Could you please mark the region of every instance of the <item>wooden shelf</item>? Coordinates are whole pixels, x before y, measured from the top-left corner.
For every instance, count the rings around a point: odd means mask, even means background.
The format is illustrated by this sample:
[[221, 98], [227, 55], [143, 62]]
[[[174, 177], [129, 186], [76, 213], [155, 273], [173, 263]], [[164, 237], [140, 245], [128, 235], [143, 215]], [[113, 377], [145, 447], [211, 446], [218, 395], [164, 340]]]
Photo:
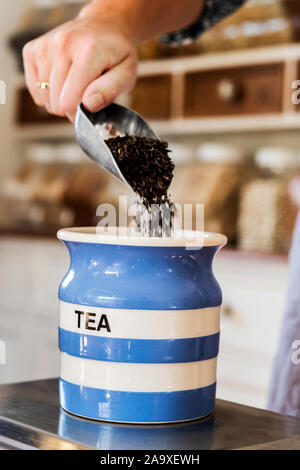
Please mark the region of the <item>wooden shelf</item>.
[[207, 134], [243, 132], [255, 132], [287, 130], [296, 129], [300, 129], [300, 115], [293, 113], [284, 113], [286, 114], [268, 115], [260, 115], [212, 118], [190, 119], [176, 119], [168, 121], [152, 121], [151, 125], [156, 132], [160, 135], [181, 135], [196, 134], [198, 135]]
[[[218, 118], [184, 119], [175, 119], [168, 121], [150, 121], [150, 125], [157, 134], [161, 136], [188, 135], [200, 135], [221, 133], [248, 132], [278, 131], [283, 130], [300, 129], [300, 116], [294, 113], [287, 113], [278, 115], [245, 116]], [[15, 135], [20, 140], [35, 140], [60, 138], [71, 139], [75, 138], [74, 127], [70, 124], [51, 124], [47, 125], [37, 125], [15, 126]]]
[[197, 70], [209, 70], [253, 65], [268, 64], [281, 61], [288, 62], [300, 60], [300, 44], [295, 43], [275, 46], [261, 47], [216, 53], [210, 53], [192, 56], [144, 61], [140, 62], [138, 70], [139, 76], [146, 76], [166, 73], [167, 74], [176, 74], [189, 72]]
[[[198, 135], [222, 133], [275, 131], [286, 130], [300, 130], [300, 115], [291, 101], [291, 95], [294, 90], [291, 87], [292, 81], [298, 79], [298, 65], [300, 61], [300, 43], [283, 45], [202, 55], [196, 56], [154, 60], [141, 62], [138, 68], [139, 77], [146, 77], [167, 74], [172, 77], [171, 94], [171, 118], [167, 120], [154, 120], [150, 122], [156, 132], [161, 136], [184, 135]], [[282, 112], [267, 114], [236, 115], [217, 117], [183, 118], [184, 77], [186, 73], [193, 71], [215, 70], [225, 68], [244, 67], [281, 62], [284, 66], [282, 89]], [[15, 126], [15, 137], [20, 140], [30, 140], [64, 138], [69, 139], [74, 138], [74, 130], [71, 124], [47, 124], [37, 125]], [[25, 87], [24, 77], [18, 74], [15, 78], [15, 88]]]
[[37, 125], [33, 125], [15, 126], [15, 135], [17, 139], [26, 141], [27, 140], [35, 140], [58, 139], [70, 139], [75, 138], [75, 133], [74, 128], [70, 122], [70, 124], [57, 124]]

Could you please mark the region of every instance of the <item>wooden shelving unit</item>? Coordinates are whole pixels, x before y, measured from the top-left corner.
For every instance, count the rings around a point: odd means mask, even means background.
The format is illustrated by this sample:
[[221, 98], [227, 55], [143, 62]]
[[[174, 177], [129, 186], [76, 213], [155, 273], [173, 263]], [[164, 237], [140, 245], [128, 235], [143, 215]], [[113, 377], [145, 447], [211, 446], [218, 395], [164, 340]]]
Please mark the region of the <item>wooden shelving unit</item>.
[[[172, 104], [170, 120], [158, 121], [152, 123], [155, 129], [164, 134], [196, 134], [219, 133], [242, 131], [270, 131], [300, 129], [300, 115], [296, 107], [292, 102], [292, 94], [295, 90], [292, 86], [293, 81], [300, 79], [299, 73], [300, 55], [300, 45], [296, 44], [283, 45], [263, 48], [259, 48], [204, 55], [186, 58], [152, 61], [141, 63], [139, 67], [139, 77], [145, 77], [160, 74], [172, 74]], [[271, 113], [250, 114], [192, 118], [183, 117], [183, 106], [185, 91], [185, 76], [191, 72], [218, 71], [223, 70], [226, 78], [226, 70], [237, 68], [247, 68], [257, 66], [269, 65], [272, 64], [283, 64], [283, 78], [281, 86], [282, 94], [281, 112]]]
[[[142, 62], [139, 64], [138, 73], [140, 78], [168, 75], [171, 79], [170, 100], [170, 114], [169, 119], [150, 119], [151, 124], [159, 135], [174, 135], [203, 134], [241, 132], [291, 130], [300, 129], [300, 117], [299, 108], [293, 104], [291, 98], [294, 91], [291, 84], [300, 78], [300, 44], [288, 44], [284, 45], [195, 56]], [[184, 102], [186, 90], [186, 75], [192, 72], [223, 71], [226, 78], [226, 70], [240, 69], [266, 65], [280, 64], [283, 68], [281, 88], [281, 106], [280, 112], [231, 114], [232, 115], [188, 117], [184, 116]], [[41, 125], [15, 125], [15, 136], [21, 140], [30, 140], [60, 138], [70, 139], [74, 137], [74, 130], [70, 124], [51, 124]], [[24, 78], [18, 74], [15, 81], [15, 89], [25, 87]], [[130, 97], [126, 99], [130, 105]]]

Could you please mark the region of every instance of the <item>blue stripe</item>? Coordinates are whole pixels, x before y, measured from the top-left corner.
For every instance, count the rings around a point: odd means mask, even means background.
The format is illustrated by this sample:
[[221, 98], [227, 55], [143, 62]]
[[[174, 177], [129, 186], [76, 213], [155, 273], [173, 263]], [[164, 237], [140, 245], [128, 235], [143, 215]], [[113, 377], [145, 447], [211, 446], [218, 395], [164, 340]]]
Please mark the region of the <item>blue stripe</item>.
[[215, 255], [220, 247], [206, 247], [187, 250], [183, 247], [136, 246], [112, 245], [72, 242], [65, 242], [70, 254], [71, 264], [68, 272], [60, 285], [59, 294], [60, 300], [68, 303], [107, 308], [147, 310], [187, 310], [219, 306], [222, 302], [222, 295], [220, 287], [213, 274], [212, 263]]
[[215, 383], [209, 386], [192, 390], [173, 392], [147, 393], [129, 392], [110, 391], [75, 385], [60, 379], [60, 401], [62, 408], [71, 413], [93, 419], [98, 419], [119, 422], [144, 423], [153, 423], [179, 421], [194, 419], [206, 416], [214, 412], [216, 387]]
[[107, 361], [127, 363], [179, 363], [200, 361], [213, 358], [218, 355], [219, 347], [219, 333], [203, 337], [182, 339], [147, 340], [141, 339], [130, 339], [103, 337], [89, 335], [72, 332], [59, 328], [59, 347], [61, 351], [72, 356], [102, 361]]

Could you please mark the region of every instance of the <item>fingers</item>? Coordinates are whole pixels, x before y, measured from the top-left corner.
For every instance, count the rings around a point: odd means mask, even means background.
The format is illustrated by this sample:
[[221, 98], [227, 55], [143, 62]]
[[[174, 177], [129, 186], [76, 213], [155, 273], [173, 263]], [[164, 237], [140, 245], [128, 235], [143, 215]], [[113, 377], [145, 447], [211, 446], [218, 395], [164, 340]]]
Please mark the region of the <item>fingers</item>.
[[60, 102], [61, 93], [65, 82], [68, 76], [72, 64], [71, 60], [59, 60], [57, 64], [56, 62], [51, 70], [49, 82], [50, 86], [49, 92], [50, 96], [50, 102], [51, 108], [53, 113], [60, 116], [66, 116], [66, 111], [61, 107]]
[[[81, 101], [84, 91], [90, 82], [104, 70], [107, 65], [107, 59], [100, 56], [96, 64], [81, 54], [77, 55], [76, 63], [73, 64], [71, 58], [66, 50], [62, 46], [58, 47], [56, 40], [54, 45], [46, 36], [27, 44], [23, 50], [24, 62], [26, 77], [26, 82], [30, 92], [36, 104], [40, 106], [45, 106], [49, 112], [62, 116], [68, 116], [70, 120], [74, 120], [77, 108]], [[49, 82], [49, 89], [43, 90], [37, 86], [37, 82]]]
[[136, 80], [136, 56], [131, 55], [113, 68], [102, 75], [88, 86], [83, 95], [82, 100], [83, 105], [91, 112], [96, 112], [110, 104], [119, 95], [133, 88]]
[[26, 45], [23, 50], [26, 82], [36, 104], [40, 106], [45, 106], [50, 113], [52, 110], [50, 102], [50, 96], [49, 89], [42, 90], [38, 85], [38, 82], [49, 82], [49, 78], [51, 70], [51, 64], [47, 48], [47, 43], [43, 38], [33, 41]]
[[25, 78], [26, 84], [32, 96], [35, 103], [39, 106], [43, 106], [43, 98], [37, 85], [38, 80], [39, 82], [38, 71], [36, 65], [35, 57], [34, 40], [26, 45], [23, 49], [24, 68], [25, 72]]
[[80, 60], [72, 64], [65, 82], [60, 96], [60, 100], [59, 104], [65, 115], [72, 116], [76, 115], [77, 106], [81, 103], [84, 92], [95, 76], [99, 76], [106, 68], [106, 61], [100, 59], [98, 67], [97, 74], [95, 72], [92, 68], [84, 64], [84, 61]]
[[[59, 107], [60, 94], [72, 63], [67, 52], [65, 47], [62, 47], [62, 41], [57, 40], [57, 35], [54, 30], [53, 32], [43, 36], [29, 43], [24, 47], [23, 52], [26, 83], [33, 98], [36, 104], [40, 106], [45, 106], [49, 112], [60, 115], [66, 115]], [[49, 82], [49, 88], [43, 90], [36, 84], [39, 82]], [[59, 38], [63, 36], [61, 31]]]
[[[74, 120], [78, 105], [83, 101], [87, 108], [94, 112], [104, 107], [114, 100], [118, 95], [132, 88], [136, 78], [136, 59], [134, 46], [124, 38], [122, 34], [113, 28], [114, 34], [104, 28], [104, 32], [98, 28], [98, 23], [95, 25], [89, 21], [77, 19], [62, 26], [31, 42], [25, 46], [23, 52], [26, 82], [30, 92], [36, 104], [45, 106], [49, 112]], [[37, 82], [49, 82], [49, 88], [43, 90], [37, 86]]]
[[[38, 82], [46, 82], [50, 84], [51, 64], [44, 58], [41, 60], [37, 60], [37, 66]], [[40, 89], [42, 88], [37, 86], [43, 105], [47, 110], [49, 113], [53, 113], [53, 111], [50, 100], [50, 88], [44, 89]]]

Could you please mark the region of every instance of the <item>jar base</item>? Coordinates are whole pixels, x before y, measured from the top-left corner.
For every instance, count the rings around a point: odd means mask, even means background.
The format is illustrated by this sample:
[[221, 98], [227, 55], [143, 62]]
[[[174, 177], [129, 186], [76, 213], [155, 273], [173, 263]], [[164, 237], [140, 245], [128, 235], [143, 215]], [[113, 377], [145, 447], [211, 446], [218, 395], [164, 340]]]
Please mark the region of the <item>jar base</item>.
[[61, 408], [68, 413], [78, 417], [90, 420], [122, 424], [157, 425], [180, 423], [202, 419], [206, 418], [213, 413], [215, 406], [216, 383], [210, 385], [199, 389], [175, 392], [157, 393], [121, 392], [107, 390], [101, 390], [69, 383], [61, 379], [59, 380], [60, 401]]
[[69, 415], [76, 418], [86, 420], [97, 423], [108, 423], [124, 425], [142, 426], [147, 425], [151, 426], [151, 425], [155, 426], [168, 425], [181, 424], [208, 420], [214, 416], [214, 409], [210, 414], [203, 416], [186, 419], [174, 421], [168, 421], [148, 422], [126, 421], [110, 420], [102, 418], [90, 418], [90, 417], [74, 413], [67, 410], [60, 405], [62, 410]]

